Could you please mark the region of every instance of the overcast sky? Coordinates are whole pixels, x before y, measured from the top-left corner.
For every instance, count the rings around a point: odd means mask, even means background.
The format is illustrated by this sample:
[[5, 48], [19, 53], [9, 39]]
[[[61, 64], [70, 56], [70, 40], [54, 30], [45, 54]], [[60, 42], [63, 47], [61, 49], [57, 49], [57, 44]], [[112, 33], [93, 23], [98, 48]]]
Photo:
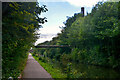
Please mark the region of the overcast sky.
[[42, 24], [43, 28], [40, 28], [39, 33], [41, 33], [40, 38], [36, 41], [35, 45], [38, 45], [36, 44], [41, 43], [45, 41], [49, 41], [53, 39], [52, 38], [56, 36], [58, 32], [59, 33], [61, 32], [61, 28], [60, 30], [59, 26], [64, 26], [63, 21], [64, 23], [67, 19], [66, 16], [69, 16], [70, 17], [74, 15], [74, 13], [80, 13], [81, 11], [81, 7], [85, 7], [85, 16], [87, 12], [90, 13], [92, 9], [92, 7], [100, 1], [104, 1], [102, 0], [38, 0], [39, 3], [41, 7], [41, 5], [46, 5], [48, 9], [49, 10], [45, 13], [42, 13], [40, 17], [46, 17], [48, 21], [48, 22], [43, 25]]

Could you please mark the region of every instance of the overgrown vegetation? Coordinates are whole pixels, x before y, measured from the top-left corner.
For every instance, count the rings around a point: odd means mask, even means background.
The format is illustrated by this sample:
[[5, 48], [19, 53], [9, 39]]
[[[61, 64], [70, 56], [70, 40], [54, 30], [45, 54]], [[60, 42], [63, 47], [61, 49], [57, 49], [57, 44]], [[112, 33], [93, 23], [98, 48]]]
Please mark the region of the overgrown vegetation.
[[38, 37], [36, 31], [37, 30], [41, 27], [40, 23], [42, 23], [42, 24], [47, 21], [46, 18], [40, 18], [39, 16], [42, 12], [46, 12], [47, 10], [46, 6], [44, 5], [40, 7], [39, 7], [38, 3], [34, 2], [18, 2], [20, 3], [12, 2], [3, 2], [2, 5], [2, 78], [5, 79], [3, 78], [7, 79], [9, 77], [17, 78], [20, 74], [24, 68], [23, 68], [25, 64], [27, 57], [28, 54], [27, 53], [30, 49], [31, 47]]
[[70, 45], [73, 47], [65, 48], [57, 48], [39, 49], [34, 48], [34, 54], [43, 55], [41, 56], [47, 57], [53, 61], [53, 62], [55, 61], [59, 62], [60, 66], [64, 69], [68, 67], [66, 66], [70, 63], [73, 63], [80, 64], [80, 63], [96, 65], [100, 66], [109, 67], [118, 70], [120, 70], [120, 56], [119, 52], [120, 46], [120, 28], [119, 24], [120, 24], [118, 17], [119, 17], [118, 6], [120, 3], [114, 2], [108, 3], [110, 2], [104, 2], [106, 3], [99, 2], [94, 8], [93, 6], [92, 12], [84, 17], [81, 16], [81, 13], [76, 13], [73, 17], [69, 17], [64, 24], [65, 24], [65, 27], [62, 27], [62, 33], [58, 34], [58, 36], [52, 39], [54, 40], [50, 41], [47, 41], [37, 45]]

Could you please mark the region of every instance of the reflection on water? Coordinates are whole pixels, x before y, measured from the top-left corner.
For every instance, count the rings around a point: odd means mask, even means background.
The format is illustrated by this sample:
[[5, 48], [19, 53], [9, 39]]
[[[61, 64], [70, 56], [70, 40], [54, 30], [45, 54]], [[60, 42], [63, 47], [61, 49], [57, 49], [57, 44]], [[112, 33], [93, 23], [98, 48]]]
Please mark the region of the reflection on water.
[[77, 64], [72, 64], [72, 74], [74, 74], [74, 77], [77, 78], [119, 78], [120, 76], [120, 72], [118, 72], [114, 70], [113, 69], [100, 67], [91, 65], [80, 64], [76, 65]]

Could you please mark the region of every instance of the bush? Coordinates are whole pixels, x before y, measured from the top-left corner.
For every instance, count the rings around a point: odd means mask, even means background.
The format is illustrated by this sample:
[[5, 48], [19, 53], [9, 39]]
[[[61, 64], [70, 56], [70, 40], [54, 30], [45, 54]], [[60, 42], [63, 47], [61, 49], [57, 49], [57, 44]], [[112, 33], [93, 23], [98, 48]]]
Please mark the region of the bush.
[[38, 54], [35, 54], [36, 57], [38, 57]]
[[39, 60], [42, 60], [42, 57], [39, 57]]
[[32, 56], [35, 56], [35, 54], [32, 54]]

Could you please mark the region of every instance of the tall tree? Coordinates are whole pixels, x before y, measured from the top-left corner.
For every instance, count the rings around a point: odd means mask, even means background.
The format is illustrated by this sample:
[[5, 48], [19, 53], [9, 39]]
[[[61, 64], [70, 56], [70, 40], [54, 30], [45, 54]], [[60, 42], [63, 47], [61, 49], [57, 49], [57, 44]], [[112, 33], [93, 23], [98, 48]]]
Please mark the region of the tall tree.
[[[3, 26], [2, 31], [2, 53], [3, 53], [2, 57], [3, 61], [2, 60], [3, 72], [3, 78], [13, 76], [11, 77], [16, 77], [16, 75], [18, 76], [18, 74], [14, 74], [18, 72], [15, 71], [19, 68], [21, 59], [25, 56], [27, 52], [34, 43], [38, 37], [37, 36], [36, 30], [37, 30], [42, 26], [39, 24], [43, 23], [42, 24], [47, 21], [46, 18], [40, 18], [39, 15], [43, 12], [49, 11], [48, 10], [45, 5], [39, 7], [38, 3], [34, 2], [23, 2], [15, 3], [17, 2], [12, 2], [6, 3], [8, 2], [3, 2], [2, 5], [2, 28]], [[17, 62], [18, 60], [18, 64]]]

